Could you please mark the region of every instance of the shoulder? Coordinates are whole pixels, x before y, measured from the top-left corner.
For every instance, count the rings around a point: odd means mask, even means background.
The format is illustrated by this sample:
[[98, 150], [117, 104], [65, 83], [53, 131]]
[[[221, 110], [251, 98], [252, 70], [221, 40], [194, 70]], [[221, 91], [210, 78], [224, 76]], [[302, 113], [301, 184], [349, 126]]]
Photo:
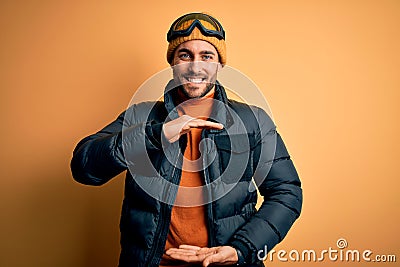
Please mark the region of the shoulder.
[[259, 132], [260, 131], [269, 131], [275, 129], [275, 125], [272, 119], [265, 110], [255, 105], [251, 105], [241, 102], [235, 100], [229, 99], [228, 101], [229, 105], [233, 110], [240, 118], [243, 122], [248, 130]]
[[158, 120], [166, 118], [167, 112], [163, 101], [146, 101], [144, 102], [136, 103], [129, 106], [127, 110], [124, 112], [124, 116], [125, 120], [133, 121], [138, 122], [142, 122], [150, 120]]

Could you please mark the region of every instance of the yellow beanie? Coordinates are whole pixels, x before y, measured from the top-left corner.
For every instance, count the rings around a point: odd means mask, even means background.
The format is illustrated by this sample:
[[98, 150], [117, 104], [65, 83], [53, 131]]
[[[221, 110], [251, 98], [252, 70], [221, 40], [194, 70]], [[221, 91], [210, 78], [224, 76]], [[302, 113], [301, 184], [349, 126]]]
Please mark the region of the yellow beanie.
[[[203, 35], [201, 31], [196, 27], [195, 27], [191, 33], [187, 36], [181, 36], [174, 39], [170, 41], [167, 51], [167, 61], [172, 65], [173, 56], [176, 48], [181, 44], [187, 41], [192, 40], [203, 40], [208, 42], [212, 44], [216, 49], [219, 55], [219, 60], [222, 65], [225, 65], [226, 61], [226, 45], [224, 39], [219, 39], [216, 37]], [[188, 28], [194, 20], [188, 20], [183, 23], [175, 30], [180, 30]], [[207, 29], [213, 29], [217, 30], [208, 21], [202, 20], [200, 21]]]

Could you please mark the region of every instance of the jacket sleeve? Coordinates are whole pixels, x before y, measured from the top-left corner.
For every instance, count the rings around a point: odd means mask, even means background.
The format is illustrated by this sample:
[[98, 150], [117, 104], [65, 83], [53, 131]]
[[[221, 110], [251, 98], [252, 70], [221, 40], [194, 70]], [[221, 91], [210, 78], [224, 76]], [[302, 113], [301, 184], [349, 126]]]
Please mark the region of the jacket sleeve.
[[[107, 182], [114, 177], [128, 168], [132, 170], [136, 165], [142, 166], [141, 162], [148, 149], [160, 149], [161, 128], [161, 124], [157, 124], [152, 121], [138, 120], [143, 122], [132, 124], [133, 120], [139, 118], [133, 118], [136, 114], [135, 109], [138, 107], [134, 106], [121, 114], [117, 119], [98, 132], [85, 138], [78, 143], [73, 153], [71, 164], [71, 169], [73, 177], [77, 182], [88, 185], [101, 185]], [[131, 117], [126, 119], [126, 113]]]
[[[248, 222], [235, 233], [231, 241], [231, 245], [241, 250], [247, 262], [254, 262], [258, 261], [257, 252], [265, 248], [269, 251], [284, 238], [294, 222], [300, 215], [302, 204], [302, 194], [301, 183], [295, 168], [281, 137], [276, 131], [272, 121], [264, 111], [259, 110], [259, 123], [261, 131], [261, 141], [257, 167], [255, 171], [254, 178], [261, 194], [264, 199], [260, 208]], [[275, 148], [272, 154], [270, 150], [271, 144]]]

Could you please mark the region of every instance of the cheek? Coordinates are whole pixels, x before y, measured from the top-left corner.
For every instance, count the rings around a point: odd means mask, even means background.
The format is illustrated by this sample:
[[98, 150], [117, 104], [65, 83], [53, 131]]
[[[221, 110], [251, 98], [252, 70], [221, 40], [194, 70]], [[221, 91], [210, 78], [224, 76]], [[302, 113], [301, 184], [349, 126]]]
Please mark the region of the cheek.
[[174, 65], [173, 68], [173, 72], [175, 75], [179, 75], [185, 73], [186, 69], [184, 65], [183, 67], [183, 65], [178, 63], [179, 64]]
[[205, 67], [206, 72], [211, 76], [214, 76], [218, 71], [218, 66], [215, 64], [210, 64], [209, 67], [208, 65], [206, 69]]

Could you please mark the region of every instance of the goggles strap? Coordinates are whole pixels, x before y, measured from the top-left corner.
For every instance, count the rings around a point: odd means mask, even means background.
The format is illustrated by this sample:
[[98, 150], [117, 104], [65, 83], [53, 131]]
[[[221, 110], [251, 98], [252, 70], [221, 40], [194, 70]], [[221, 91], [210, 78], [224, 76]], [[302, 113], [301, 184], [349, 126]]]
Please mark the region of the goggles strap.
[[169, 31], [167, 35], [167, 38], [168, 42], [178, 37], [190, 35], [196, 26], [200, 30], [204, 36], [212, 36], [217, 38], [221, 40], [221, 39], [225, 39], [225, 33], [222, 27], [217, 21], [213, 20], [212, 21], [214, 22], [216, 30], [211, 29], [207, 29], [201, 22], [200, 20], [196, 18], [187, 29], [179, 30], [174, 30], [177, 26], [178, 25], [182, 24], [184, 22], [179, 21], [173, 25], [172, 26]]

